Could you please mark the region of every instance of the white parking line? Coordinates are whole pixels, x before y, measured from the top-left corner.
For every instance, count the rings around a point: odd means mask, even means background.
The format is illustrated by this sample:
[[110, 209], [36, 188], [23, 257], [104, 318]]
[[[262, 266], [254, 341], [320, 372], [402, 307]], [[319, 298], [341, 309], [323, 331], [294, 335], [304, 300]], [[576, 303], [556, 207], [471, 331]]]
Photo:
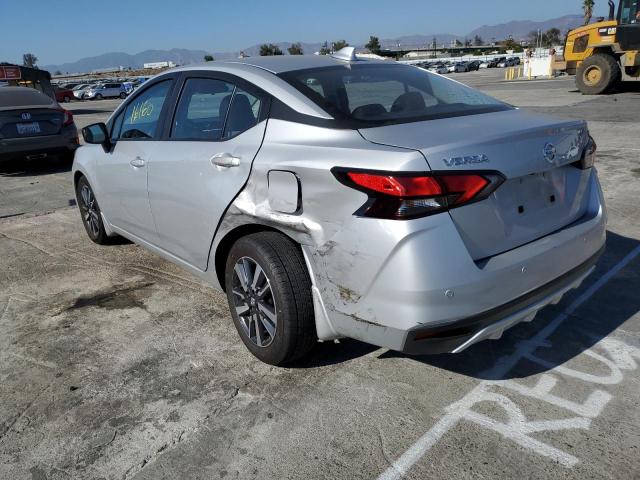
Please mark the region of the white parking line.
[[[469, 406], [477, 402], [480, 397], [489, 395], [488, 388], [497, 382], [485, 380], [478, 385], [463, 398], [446, 409], [447, 413], [428, 431], [420, 438], [397, 460], [383, 473], [379, 476], [377, 480], [387, 480], [398, 479], [404, 476], [415, 463], [423, 456], [452, 428], [461, 420], [465, 418], [478, 422], [485, 421], [480, 416], [469, 410]], [[564, 321], [609, 281], [640, 254], [640, 245], [634, 249], [579, 296], [561, 313], [550, 322], [532, 338], [525, 342], [520, 343], [512, 354], [500, 358], [493, 367], [483, 372], [480, 376], [486, 378], [502, 378], [523, 358], [532, 356], [535, 351], [555, 332]], [[537, 441], [535, 445], [523, 445], [536, 447], [543, 455], [552, 457], [566, 466], [572, 466], [575, 458], [565, 454]], [[574, 418], [571, 425], [567, 424], [556, 428], [588, 428], [588, 423], [580, 418]], [[535, 442], [523, 430], [515, 440], [522, 445], [523, 442]], [[515, 421], [524, 427], [533, 423], [525, 424], [524, 419], [517, 410], [514, 415]], [[597, 405], [599, 409], [607, 402], [602, 398]], [[502, 434], [509, 435], [512, 429], [506, 429]], [[492, 428], [497, 429], [494, 421]], [[547, 424], [548, 429], [555, 427]], [[508, 410], [514, 412], [513, 407]]]

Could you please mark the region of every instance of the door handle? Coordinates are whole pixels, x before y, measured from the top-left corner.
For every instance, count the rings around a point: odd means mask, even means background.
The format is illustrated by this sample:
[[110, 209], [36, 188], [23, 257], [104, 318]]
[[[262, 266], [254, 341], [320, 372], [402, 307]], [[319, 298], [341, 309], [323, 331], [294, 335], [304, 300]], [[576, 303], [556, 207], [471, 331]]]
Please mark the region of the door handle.
[[228, 153], [222, 153], [220, 154], [214, 155], [211, 159], [212, 164], [216, 166], [225, 167], [238, 167], [240, 164], [240, 158], [232, 155]]
[[136, 168], [144, 167], [145, 165], [145, 160], [138, 156], [135, 159], [131, 160], [130, 165], [131, 165]]

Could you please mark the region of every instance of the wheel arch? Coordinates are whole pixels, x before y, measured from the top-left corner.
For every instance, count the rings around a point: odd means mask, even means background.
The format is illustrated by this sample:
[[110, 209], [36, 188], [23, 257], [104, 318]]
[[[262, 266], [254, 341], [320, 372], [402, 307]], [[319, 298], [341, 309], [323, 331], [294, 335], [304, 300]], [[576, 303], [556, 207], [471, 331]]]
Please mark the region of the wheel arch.
[[81, 170], [77, 170], [73, 173], [73, 177], [74, 193], [76, 189], [80, 178], [84, 176], [86, 178], [87, 176]]
[[283, 235], [289, 238], [296, 246], [302, 252], [301, 244], [294, 238], [284, 231], [269, 225], [258, 223], [248, 223], [234, 227], [226, 233], [217, 244], [214, 254], [214, 271], [217, 279], [222, 290], [226, 292], [225, 277], [225, 270], [227, 257], [233, 245], [241, 238], [255, 233], [269, 231], [275, 232]]
[[619, 58], [619, 56], [610, 45], [605, 45], [601, 46], [598, 46], [594, 47], [591, 55], [590, 56], [598, 54], [606, 54], [611, 56], [617, 59]]

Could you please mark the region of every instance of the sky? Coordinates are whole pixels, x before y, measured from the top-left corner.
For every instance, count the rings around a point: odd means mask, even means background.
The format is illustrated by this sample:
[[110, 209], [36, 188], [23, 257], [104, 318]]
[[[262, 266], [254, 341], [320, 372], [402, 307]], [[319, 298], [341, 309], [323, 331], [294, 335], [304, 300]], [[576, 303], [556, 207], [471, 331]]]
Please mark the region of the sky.
[[[447, 33], [463, 35], [482, 25], [492, 25], [513, 20], [544, 20], [581, 12], [582, 0], [444, 0], [440, 1], [428, 0], [341, 0], [306, 1], [302, 0], [224, 0], [143, 0], [104, 2], [98, 1], [0, 0], [0, 61], [22, 63], [22, 53], [31, 52], [38, 56], [40, 65], [58, 64], [110, 52], [136, 53], [149, 49], [188, 48], [212, 52], [235, 51], [265, 42], [295, 41], [310, 42], [343, 39], [355, 44], [365, 43], [370, 34], [386, 39], [405, 35]], [[607, 10], [605, 0], [597, 0], [596, 15], [604, 15]]]

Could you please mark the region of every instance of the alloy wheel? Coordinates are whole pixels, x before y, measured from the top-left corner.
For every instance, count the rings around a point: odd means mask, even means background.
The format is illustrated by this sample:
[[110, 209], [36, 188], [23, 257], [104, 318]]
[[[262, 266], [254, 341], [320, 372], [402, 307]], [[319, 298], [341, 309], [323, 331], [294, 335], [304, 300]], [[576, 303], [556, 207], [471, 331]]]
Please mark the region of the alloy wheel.
[[80, 209], [81, 207], [82, 217], [90, 232], [93, 238], [95, 238], [99, 235], [100, 231], [99, 215], [100, 215], [99, 209], [94, 195], [90, 187], [86, 184], [82, 186], [80, 193], [81, 199]]
[[245, 256], [239, 259], [234, 266], [232, 289], [234, 301], [234, 307], [243, 330], [252, 343], [259, 347], [267, 347], [272, 343], [275, 337], [278, 323], [275, 301], [270, 281], [262, 267], [254, 259]]

